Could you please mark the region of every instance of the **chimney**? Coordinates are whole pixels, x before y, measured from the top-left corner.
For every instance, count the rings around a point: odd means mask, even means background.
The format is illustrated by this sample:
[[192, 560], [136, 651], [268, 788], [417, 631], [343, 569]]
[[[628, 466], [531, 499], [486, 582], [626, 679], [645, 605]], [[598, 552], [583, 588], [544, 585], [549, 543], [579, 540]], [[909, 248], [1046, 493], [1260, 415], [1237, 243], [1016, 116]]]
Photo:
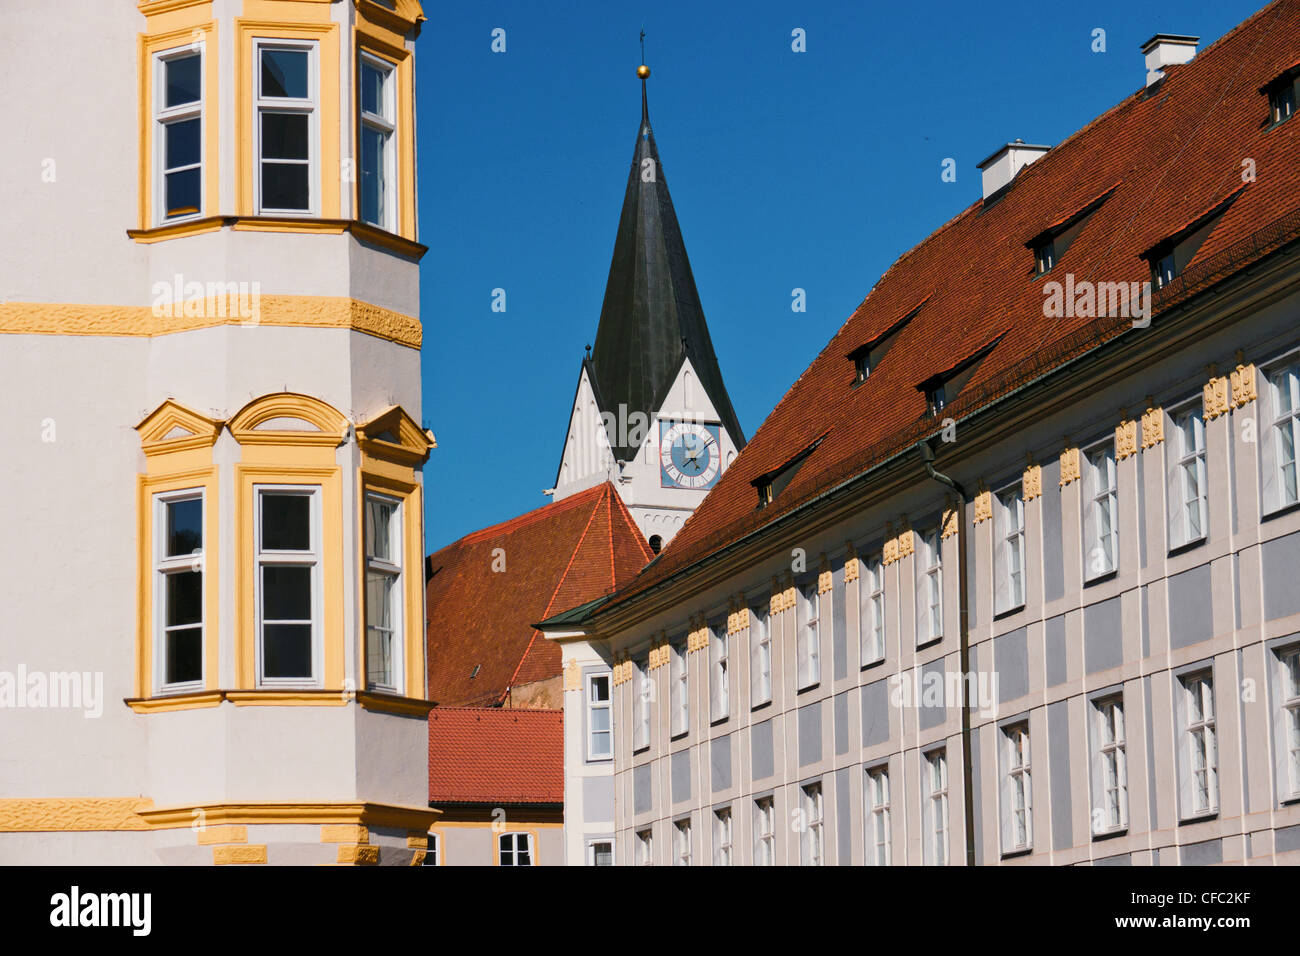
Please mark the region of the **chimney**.
[[1167, 34], [1157, 34], [1141, 46], [1141, 52], [1145, 55], [1146, 75], [1146, 86], [1150, 87], [1164, 77], [1163, 69], [1168, 66], [1189, 62], [1195, 56], [1199, 37]]
[[1018, 138], [1014, 143], [1008, 143], [976, 166], [982, 171], [983, 197], [985, 201], [1009, 185], [1022, 168], [1044, 155], [1052, 147], [1026, 144]]

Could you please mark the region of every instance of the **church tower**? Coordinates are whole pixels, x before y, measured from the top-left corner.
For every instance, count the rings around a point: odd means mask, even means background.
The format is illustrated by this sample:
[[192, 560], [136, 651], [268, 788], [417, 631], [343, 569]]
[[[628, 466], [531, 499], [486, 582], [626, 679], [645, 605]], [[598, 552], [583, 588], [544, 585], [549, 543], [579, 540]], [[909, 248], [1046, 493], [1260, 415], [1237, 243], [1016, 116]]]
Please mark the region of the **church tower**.
[[719, 368], [649, 120], [646, 93], [649, 68], [637, 68], [642, 84], [642, 110], [595, 343], [583, 361], [554, 493], [556, 500], [605, 481], [612, 481], [655, 552], [669, 541], [746, 443]]
[[415, 127], [415, 48], [424, 14], [415, 0], [45, 0], [0, 5], [6, 128], [16, 131], [0, 159], [9, 228], [0, 240], [0, 374], [7, 406], [0, 433], [8, 460], [0, 476], [1, 523], [15, 546], [0, 556], [6, 596], [0, 639], [0, 861], [28, 864], [409, 864], [421, 860], [435, 812], [428, 808], [422, 473], [434, 439], [422, 425]]

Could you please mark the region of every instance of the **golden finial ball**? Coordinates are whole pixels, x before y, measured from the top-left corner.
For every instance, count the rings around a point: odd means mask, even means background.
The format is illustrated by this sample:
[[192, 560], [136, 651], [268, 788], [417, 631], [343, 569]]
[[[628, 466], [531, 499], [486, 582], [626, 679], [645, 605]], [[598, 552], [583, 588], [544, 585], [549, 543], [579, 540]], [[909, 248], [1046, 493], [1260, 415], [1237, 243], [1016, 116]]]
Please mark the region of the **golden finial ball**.
[[650, 68], [643, 64], [637, 67], [637, 76], [643, 80], [647, 79], [650, 75]]

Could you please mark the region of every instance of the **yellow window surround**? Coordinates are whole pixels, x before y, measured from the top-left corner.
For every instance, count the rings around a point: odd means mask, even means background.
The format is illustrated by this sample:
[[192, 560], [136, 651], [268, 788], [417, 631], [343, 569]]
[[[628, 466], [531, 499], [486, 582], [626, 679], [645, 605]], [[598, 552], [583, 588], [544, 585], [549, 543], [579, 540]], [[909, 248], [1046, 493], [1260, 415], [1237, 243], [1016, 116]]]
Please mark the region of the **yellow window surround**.
[[415, 189], [416, 153], [414, 135], [414, 65], [412, 53], [404, 45], [402, 35], [392, 33], [359, 17], [354, 32], [352, 67], [352, 87], [355, 92], [353, 153], [356, 158], [352, 201], [359, 217], [361, 206], [359, 158], [361, 154], [360, 89], [359, 63], [361, 54], [366, 53], [392, 65], [396, 88], [396, 118], [397, 179], [395, 193], [398, 198], [398, 217], [396, 233], [413, 243], [417, 239]]
[[218, 31], [209, 4], [189, 5], [176, 11], [169, 7], [164, 13], [149, 19], [150, 32], [139, 35], [139, 178], [138, 201], [140, 229], [170, 225], [158, 220], [152, 203], [158, 185], [155, 181], [156, 130], [154, 120], [156, 94], [154, 63], [157, 54], [189, 46], [203, 53], [203, 89], [202, 216], [212, 216], [220, 209], [219, 142], [219, 68]]
[[426, 461], [435, 443], [432, 434], [422, 429], [401, 407], [393, 405], [356, 427], [357, 442], [361, 452], [361, 479], [358, 490], [358, 547], [357, 566], [362, 570], [358, 577], [358, 607], [360, 611], [357, 674], [367, 675], [367, 630], [365, 626], [366, 566], [364, 525], [366, 494], [374, 492], [398, 499], [402, 505], [403, 563], [403, 651], [405, 696], [416, 698], [425, 697], [424, 641], [425, 637], [423, 557], [421, 552], [423, 512], [422, 485], [415, 470]]
[[138, 477], [137, 530], [138, 566], [138, 594], [135, 686], [137, 697], [154, 696], [156, 676], [153, 671], [156, 626], [154, 584], [156, 495], [167, 492], [191, 489], [202, 490], [204, 498], [203, 547], [203, 683], [208, 689], [218, 686], [219, 593], [216, 574], [220, 531], [217, 469], [213, 462], [213, 449], [223, 424], [169, 399], [137, 425], [146, 461], [146, 472]]
[[241, 461], [235, 465], [236, 575], [237, 611], [235, 633], [236, 681], [241, 688], [257, 687], [257, 631], [255, 535], [257, 485], [312, 485], [320, 487], [321, 528], [320, 557], [322, 672], [316, 675], [320, 687], [344, 687], [344, 664], [342, 471], [335, 458], [335, 449], [347, 439], [347, 419], [329, 404], [309, 396], [286, 392], [263, 396], [249, 403], [229, 421], [229, 429], [241, 447]]

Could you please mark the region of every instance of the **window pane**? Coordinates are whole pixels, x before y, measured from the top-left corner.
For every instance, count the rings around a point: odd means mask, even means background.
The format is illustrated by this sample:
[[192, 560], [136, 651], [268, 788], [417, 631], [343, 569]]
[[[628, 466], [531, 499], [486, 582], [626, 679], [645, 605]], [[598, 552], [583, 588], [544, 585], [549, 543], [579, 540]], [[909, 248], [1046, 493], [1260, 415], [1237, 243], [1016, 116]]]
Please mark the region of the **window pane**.
[[383, 175], [384, 153], [386, 136], [379, 131], [363, 126], [361, 138], [361, 163], [360, 178], [361, 218], [365, 221], [379, 225], [384, 222], [385, 211], [383, 207]]
[[166, 607], [165, 624], [169, 627], [178, 625], [195, 624], [202, 622], [202, 574], [196, 570], [166, 574]]
[[195, 118], [186, 120], [165, 124], [165, 168], [170, 169], [200, 163], [201, 119]]
[[591, 700], [594, 702], [604, 702], [609, 700], [609, 678], [602, 676], [591, 679]]
[[290, 50], [262, 49], [261, 54], [261, 96], [268, 97], [306, 98], [308, 94], [308, 53], [304, 50]]
[[191, 215], [199, 212], [201, 181], [200, 168], [195, 167], [184, 171], [166, 174], [165, 179], [164, 216], [169, 217]]
[[307, 211], [310, 207], [309, 195], [308, 168], [307, 164], [289, 164], [263, 163], [262, 168], [262, 205], [264, 209]]
[[263, 675], [268, 678], [311, 678], [311, 624], [268, 624], [263, 627]]
[[262, 537], [261, 546], [263, 550], [286, 550], [311, 551], [310, 506], [310, 496], [305, 494], [263, 492], [261, 500], [262, 508]]
[[263, 571], [263, 592], [262, 596], [263, 620], [272, 621], [308, 621], [312, 620], [311, 568], [299, 566], [264, 566]]
[[375, 67], [369, 64], [363, 63], [361, 71], [361, 106], [363, 111], [377, 115], [387, 117], [384, 101], [383, 91], [385, 74]]
[[394, 686], [392, 654], [392, 632], [373, 628], [367, 628], [367, 674], [369, 686], [379, 685], [387, 687]]
[[392, 601], [392, 594], [396, 580], [395, 576], [371, 571], [366, 574], [366, 621], [368, 626], [386, 629], [393, 628]]
[[608, 843], [598, 843], [593, 846], [594, 865], [599, 866], [613, 866], [613, 860], [612, 845]]
[[307, 114], [295, 113], [263, 112], [261, 116], [262, 126], [261, 156], [265, 159], [293, 159], [304, 160], [308, 159], [308, 144], [309, 118]]
[[390, 561], [394, 561], [391, 538], [391, 523], [394, 511], [394, 505], [374, 498], [367, 500], [366, 550], [369, 557]]
[[202, 548], [202, 500], [197, 498], [180, 501], [166, 502], [167, 529], [166, 556], [188, 555]]
[[174, 630], [166, 632], [166, 645], [165, 650], [166, 660], [164, 681], [168, 684], [177, 684], [197, 681], [202, 678], [202, 629], [198, 627]]
[[171, 59], [165, 62], [165, 93], [164, 102], [166, 107], [170, 107], [200, 101], [200, 75], [201, 55], [196, 54]]

